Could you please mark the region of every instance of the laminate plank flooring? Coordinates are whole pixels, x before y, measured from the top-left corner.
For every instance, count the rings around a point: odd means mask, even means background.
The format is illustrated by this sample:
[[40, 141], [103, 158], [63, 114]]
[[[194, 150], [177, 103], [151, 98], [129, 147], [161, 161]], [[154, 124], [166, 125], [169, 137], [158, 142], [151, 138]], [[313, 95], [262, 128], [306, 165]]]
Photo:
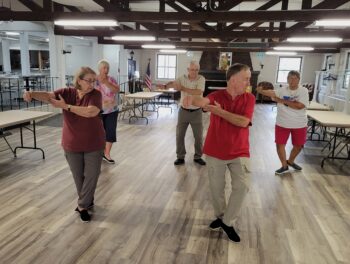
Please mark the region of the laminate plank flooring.
[[[38, 126], [38, 145], [45, 149], [46, 159], [42, 161], [40, 151], [20, 150], [16, 159], [8, 150], [0, 152], [0, 263], [119, 263], [224, 263], [262, 263], [266, 264], [277, 263], [350, 263], [350, 168], [350, 162], [338, 161], [327, 161], [324, 168], [320, 168], [321, 156], [317, 145], [309, 142], [297, 161], [303, 168], [303, 172], [293, 172], [277, 177], [273, 172], [280, 166], [274, 144], [274, 130], [275, 114], [270, 105], [257, 105], [251, 132], [251, 154], [252, 184], [237, 224], [242, 241], [237, 244], [231, 243], [221, 231], [210, 231], [207, 227], [214, 217], [210, 201], [206, 168], [193, 163], [193, 143], [191, 127], [186, 137], [187, 154], [185, 166], [175, 167], [175, 136], [177, 113], [161, 108], [159, 118], [151, 114], [148, 126], [143, 119], [128, 125], [127, 119], [118, 122], [118, 142], [113, 146], [112, 155], [118, 164], [112, 165], [104, 163], [96, 192], [92, 223], [82, 223], [74, 211], [76, 204], [75, 187], [60, 145], [61, 127]], [[19, 136], [15, 133], [8, 139], [14, 145], [19, 143]], [[4, 142], [0, 139], [0, 151], [5, 148]], [[25, 133], [25, 140], [31, 140], [30, 133]], [[205, 114], [204, 119], [207, 127], [209, 115]]]

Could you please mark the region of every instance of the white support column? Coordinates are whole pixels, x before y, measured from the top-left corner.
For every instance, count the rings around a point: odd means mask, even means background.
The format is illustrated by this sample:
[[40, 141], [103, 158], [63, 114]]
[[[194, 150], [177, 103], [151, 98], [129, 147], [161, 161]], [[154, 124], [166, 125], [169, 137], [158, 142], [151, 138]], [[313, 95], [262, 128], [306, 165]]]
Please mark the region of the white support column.
[[21, 68], [22, 76], [29, 76], [30, 74], [30, 64], [29, 49], [29, 45], [28, 32], [21, 32], [20, 35], [20, 47], [21, 53], [20, 51], [21, 57]]
[[7, 73], [11, 73], [12, 68], [11, 70], [10, 53], [10, 45], [9, 40], [5, 39], [2, 39], [2, 56], [3, 72]]
[[92, 60], [93, 66], [92, 68], [97, 72], [98, 72], [97, 65], [98, 61], [102, 59], [104, 59], [103, 49], [103, 45], [99, 45], [97, 41], [98, 40], [96, 40], [92, 42]]
[[[344, 108], [344, 112], [349, 115], [350, 115], [350, 82], [348, 82], [348, 85], [346, 94], [346, 98]], [[346, 76], [344, 71], [344, 73], [344, 79]]]
[[[45, 23], [46, 26], [48, 30], [49, 44], [50, 71], [50, 76], [53, 77], [53, 90], [60, 88], [65, 87], [65, 81], [66, 63], [66, 59], [64, 54], [63, 56], [64, 42], [64, 37], [62, 36], [57, 36], [54, 34], [53, 25], [52, 23]], [[54, 78], [58, 76], [58, 79]]]

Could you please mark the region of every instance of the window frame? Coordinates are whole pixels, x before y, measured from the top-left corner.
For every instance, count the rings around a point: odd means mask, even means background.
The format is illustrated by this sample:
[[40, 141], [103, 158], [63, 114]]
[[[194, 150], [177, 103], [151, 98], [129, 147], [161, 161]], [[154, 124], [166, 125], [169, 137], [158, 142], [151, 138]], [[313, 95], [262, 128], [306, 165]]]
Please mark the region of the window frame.
[[303, 60], [303, 56], [279, 56], [278, 59], [278, 63], [276, 75], [276, 84], [286, 84], [287, 82], [288, 81], [284, 82], [278, 82], [279, 72], [282, 71], [288, 71], [288, 72], [292, 70], [280, 70], [280, 63], [281, 59], [291, 58], [295, 59], [296, 58], [300, 58], [300, 60], [299, 69], [297, 70], [300, 74], [301, 72]]
[[[155, 73], [156, 80], [160, 80], [164, 81], [165, 80], [172, 80], [176, 78], [177, 74], [178, 62], [178, 58], [177, 54], [163, 53], [157, 53], [156, 56], [156, 75]], [[159, 56], [174, 56], [175, 58], [175, 67], [171, 67], [167, 66], [164, 67], [167, 71], [170, 68], [175, 68], [175, 77], [173, 78], [164, 78], [160, 78], [158, 75], [158, 70], [160, 66], [159, 67]], [[169, 71], [168, 71], [168, 76], [169, 77]], [[161, 66], [162, 68], [163, 66]]]

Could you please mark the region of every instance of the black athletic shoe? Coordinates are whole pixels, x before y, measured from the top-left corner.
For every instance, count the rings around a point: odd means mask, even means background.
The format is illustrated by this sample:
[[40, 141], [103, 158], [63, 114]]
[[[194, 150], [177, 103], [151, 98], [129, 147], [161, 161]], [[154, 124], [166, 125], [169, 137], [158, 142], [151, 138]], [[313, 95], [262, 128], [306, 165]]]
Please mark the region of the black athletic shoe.
[[179, 158], [175, 160], [174, 165], [181, 165], [185, 163], [185, 160], [183, 159], [179, 159]]
[[291, 163], [288, 161], [287, 160], [287, 164], [293, 168], [294, 170], [301, 171], [302, 169], [302, 167], [301, 167], [295, 163]]
[[110, 164], [115, 164], [115, 161], [112, 159], [108, 159], [104, 154], [103, 156], [103, 160]]
[[78, 206], [75, 210], [76, 212], [80, 214], [81, 221], [84, 222], [90, 222], [91, 218], [91, 217], [87, 210], [86, 209], [80, 210], [79, 210]]
[[288, 165], [287, 167], [282, 167], [274, 172], [276, 173], [274, 174], [281, 175], [289, 171]]
[[224, 231], [228, 237], [230, 241], [238, 243], [239, 241], [240, 243], [240, 238], [238, 234], [237, 234], [235, 230], [232, 226], [228, 226], [222, 222], [222, 225], [221, 226]]
[[210, 225], [209, 226], [210, 229], [212, 230], [216, 230], [220, 229], [220, 228], [222, 224], [222, 220], [219, 218], [215, 219], [217, 220], [212, 221]]

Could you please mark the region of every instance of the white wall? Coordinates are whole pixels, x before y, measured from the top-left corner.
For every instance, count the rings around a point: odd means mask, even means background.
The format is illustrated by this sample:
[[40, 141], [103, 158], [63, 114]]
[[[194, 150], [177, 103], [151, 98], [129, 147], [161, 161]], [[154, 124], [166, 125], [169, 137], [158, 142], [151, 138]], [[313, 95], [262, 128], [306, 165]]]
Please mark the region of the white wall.
[[[148, 64], [148, 59], [151, 59], [150, 63], [151, 69], [151, 75], [152, 83], [165, 83], [168, 81], [164, 80], [157, 80], [156, 77], [156, 72], [157, 54], [159, 54], [160, 53], [156, 50], [142, 50], [142, 52], [140, 56], [141, 60], [139, 63], [140, 65], [140, 77], [141, 75], [142, 79], [146, 72]], [[196, 51], [195, 52], [191, 52], [186, 54], [177, 54], [177, 67], [176, 78], [182, 75], [183, 74], [187, 74], [187, 70], [188, 64], [191, 60], [195, 60], [199, 62], [202, 52]]]
[[304, 56], [302, 68], [301, 83], [315, 83], [315, 80], [316, 76], [315, 71], [320, 71], [323, 67], [324, 54], [308, 54]]
[[120, 67], [120, 60], [119, 56], [120, 49], [120, 45], [103, 45], [103, 59], [105, 59], [109, 62], [110, 66], [110, 68], [109, 75], [112, 76], [118, 80], [119, 78], [118, 68]]
[[[279, 84], [276, 83], [278, 66], [279, 56], [264, 55], [263, 58], [259, 58], [256, 53], [251, 53], [251, 58], [252, 62], [253, 70], [260, 71], [259, 77], [258, 78], [258, 82], [265, 81], [271, 82], [276, 88]], [[316, 54], [318, 53], [313, 54], [303, 54], [302, 68], [301, 73], [301, 79], [300, 83], [314, 83], [316, 77], [315, 72], [320, 70], [323, 68], [323, 64], [324, 54]], [[262, 70], [260, 66], [260, 61], [264, 66]]]
[[94, 67], [94, 62], [93, 64], [91, 53], [92, 55], [92, 47], [86, 46], [72, 46], [72, 50], [71, 53], [68, 53], [61, 56], [65, 56], [66, 60], [66, 75], [75, 75], [75, 74], [79, 68], [83, 66]]

